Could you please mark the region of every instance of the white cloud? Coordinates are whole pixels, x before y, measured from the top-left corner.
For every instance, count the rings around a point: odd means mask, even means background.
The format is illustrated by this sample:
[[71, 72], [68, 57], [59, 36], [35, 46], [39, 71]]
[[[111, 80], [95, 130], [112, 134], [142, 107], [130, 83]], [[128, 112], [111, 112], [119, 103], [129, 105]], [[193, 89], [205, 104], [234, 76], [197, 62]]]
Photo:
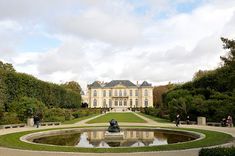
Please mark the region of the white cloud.
[[[96, 80], [109, 81], [113, 79], [129, 79], [135, 82], [138, 80], [148, 80], [155, 84], [169, 81], [180, 82], [190, 80], [195, 72], [200, 69], [215, 69], [220, 61], [218, 56], [223, 55], [222, 44], [219, 39], [221, 36], [228, 37], [234, 37], [235, 33], [235, 8], [234, 1], [206, 1], [190, 12], [186, 13], [180, 13], [173, 9], [177, 4], [186, 3], [186, 0], [180, 0], [171, 4], [172, 1], [164, 1], [160, 0], [156, 1], [142, 1], [138, 4], [120, 0], [119, 1], [93, 0], [86, 1], [80, 0], [79, 2], [71, 0], [69, 2], [59, 1], [55, 5], [55, 1], [49, 1], [37, 2], [33, 5], [34, 2], [25, 0], [20, 4], [10, 1], [4, 2], [0, 0], [0, 34], [4, 38], [0, 37], [0, 58], [8, 61], [14, 64], [19, 72], [20, 71], [32, 74], [44, 80], [51, 81], [59, 83], [71, 80], [76, 80], [80, 82], [85, 89], [86, 84]], [[58, 47], [42, 52], [30, 52], [18, 53], [15, 45], [22, 43], [22, 38], [26, 38], [29, 33], [42, 33], [62, 41]], [[136, 14], [136, 8], [144, 4], [150, 4], [148, 12], [143, 15]], [[154, 19], [154, 15], [163, 10], [171, 15], [166, 18], [158, 19]], [[4, 9], [3, 4], [13, 9]], [[28, 6], [32, 7], [27, 10]]]

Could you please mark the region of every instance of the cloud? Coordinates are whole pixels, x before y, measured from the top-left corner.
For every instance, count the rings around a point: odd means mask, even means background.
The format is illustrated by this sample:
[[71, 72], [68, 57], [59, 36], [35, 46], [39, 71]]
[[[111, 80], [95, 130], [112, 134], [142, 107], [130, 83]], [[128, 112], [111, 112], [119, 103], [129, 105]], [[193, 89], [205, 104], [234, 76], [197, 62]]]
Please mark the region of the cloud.
[[[224, 54], [220, 40], [220, 36], [229, 37], [234, 37], [235, 29], [235, 9], [234, 1], [223, 1], [219, 0], [211, 1], [205, 1], [193, 7], [195, 0], [189, 2], [184, 0], [173, 1], [169, 0], [165, 1], [161, 0], [152, 1], [152, 0], [138, 2], [121, 0], [114, 1], [100, 0], [82, 0], [78, 1], [72, 0], [66, 1], [39, 1], [35, 2], [27, 0], [23, 0], [19, 3], [11, 0], [5, 2], [0, 0], [0, 58], [14, 64], [18, 71], [24, 72], [35, 75], [41, 79], [58, 83], [72, 80], [76, 80], [80, 82], [85, 89], [87, 83], [91, 83], [96, 80], [107, 81], [114, 79], [129, 79], [134, 82], [138, 80], [142, 81], [147, 80], [155, 84], [168, 81], [179, 82], [190, 80], [195, 72], [200, 69], [213, 69], [217, 67], [220, 61], [219, 56]], [[36, 35], [49, 37], [57, 40], [61, 43], [50, 49], [30, 51], [19, 51], [18, 45]], [[190, 11], [180, 11], [176, 8], [186, 3], [192, 8]]]

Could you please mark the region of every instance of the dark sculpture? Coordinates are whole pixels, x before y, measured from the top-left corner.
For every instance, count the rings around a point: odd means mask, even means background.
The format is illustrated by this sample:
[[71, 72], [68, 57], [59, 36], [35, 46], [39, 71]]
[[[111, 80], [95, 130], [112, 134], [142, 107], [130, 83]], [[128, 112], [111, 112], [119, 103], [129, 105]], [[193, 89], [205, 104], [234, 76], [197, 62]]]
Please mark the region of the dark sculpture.
[[120, 132], [120, 128], [116, 120], [112, 119], [110, 122], [110, 125], [108, 129], [108, 132], [115, 133], [116, 132]]

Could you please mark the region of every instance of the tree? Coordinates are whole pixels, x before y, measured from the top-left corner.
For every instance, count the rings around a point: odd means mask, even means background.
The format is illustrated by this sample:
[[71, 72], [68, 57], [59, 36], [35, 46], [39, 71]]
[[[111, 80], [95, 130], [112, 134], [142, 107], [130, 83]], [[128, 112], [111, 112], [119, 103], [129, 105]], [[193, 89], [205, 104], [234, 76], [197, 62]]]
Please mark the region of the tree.
[[11, 104], [9, 108], [9, 112], [16, 112], [17, 114], [17, 115], [21, 121], [27, 121], [25, 120], [29, 117], [32, 117], [33, 115], [37, 115], [41, 118], [43, 117], [44, 111], [46, 107], [44, 106], [46, 105], [34, 98], [24, 97], [23, 97], [18, 100], [20, 101], [15, 101]]
[[1, 60], [0, 63], [0, 69], [2, 69], [6, 71], [15, 72], [15, 70], [12, 64], [8, 63], [6, 63], [4, 64]]
[[80, 94], [82, 90], [78, 82], [74, 81], [69, 81], [71, 82], [67, 82], [64, 84], [62, 84], [63, 87], [69, 90], [71, 90]]
[[194, 74], [193, 79], [193, 80], [197, 80], [213, 72], [214, 71], [204, 70], [200, 70]]
[[223, 62], [225, 66], [229, 66], [234, 68], [235, 66], [235, 40], [230, 40], [222, 37], [221, 39], [224, 44], [223, 43], [223, 48], [226, 49], [228, 49], [229, 50], [226, 56], [222, 56], [220, 57]]

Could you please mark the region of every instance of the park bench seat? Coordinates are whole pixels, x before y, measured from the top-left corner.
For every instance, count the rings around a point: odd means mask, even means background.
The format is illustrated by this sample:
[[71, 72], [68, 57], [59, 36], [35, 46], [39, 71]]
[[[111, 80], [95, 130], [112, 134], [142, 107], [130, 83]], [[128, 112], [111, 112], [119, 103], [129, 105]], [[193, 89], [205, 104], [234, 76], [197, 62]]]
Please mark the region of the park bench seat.
[[0, 125], [0, 129], [4, 129], [15, 128], [21, 128], [26, 126], [26, 124], [11, 124], [7, 125]]
[[43, 122], [39, 124], [42, 126], [54, 126], [61, 125], [61, 122]]
[[207, 122], [207, 125], [210, 126], [214, 126], [221, 127], [221, 123], [217, 122]]

